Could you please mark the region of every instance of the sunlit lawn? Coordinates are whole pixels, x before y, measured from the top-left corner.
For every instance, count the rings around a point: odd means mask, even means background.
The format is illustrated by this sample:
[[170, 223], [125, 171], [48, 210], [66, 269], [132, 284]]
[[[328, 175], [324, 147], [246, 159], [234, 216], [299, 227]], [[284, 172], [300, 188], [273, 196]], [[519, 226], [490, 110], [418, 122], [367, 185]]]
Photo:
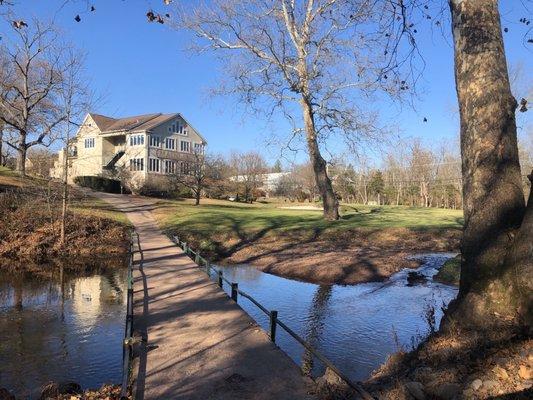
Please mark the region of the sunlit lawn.
[[321, 211], [309, 210], [293, 210], [277, 208], [281, 206], [309, 206], [309, 203], [270, 203], [266, 204], [256, 203], [251, 205], [218, 200], [203, 200], [201, 206], [194, 206], [191, 200], [161, 202], [157, 214], [160, 221], [165, 229], [182, 231], [186, 230], [190, 233], [204, 233], [256, 232], [263, 229], [267, 229], [271, 232], [279, 232], [295, 230], [312, 231], [312, 230], [325, 231], [346, 230], [360, 228], [371, 228], [375, 229], [390, 228], [408, 228], [417, 230], [461, 228], [462, 224], [462, 210], [454, 210], [397, 206], [382, 206], [342, 205], [341, 210], [341, 217], [340, 221], [330, 222], [323, 220]]

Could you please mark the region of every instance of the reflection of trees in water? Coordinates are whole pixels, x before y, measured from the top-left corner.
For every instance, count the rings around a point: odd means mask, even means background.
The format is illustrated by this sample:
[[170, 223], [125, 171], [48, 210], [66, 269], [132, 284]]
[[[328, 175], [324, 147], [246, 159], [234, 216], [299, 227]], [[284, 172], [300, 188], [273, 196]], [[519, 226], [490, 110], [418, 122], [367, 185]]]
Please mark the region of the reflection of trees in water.
[[[307, 334], [305, 338], [308, 343], [313, 347], [316, 347], [321, 338], [324, 325], [324, 320], [327, 315], [329, 303], [329, 299], [331, 298], [332, 290], [332, 286], [319, 286], [315, 294], [314, 294], [308, 319]], [[302, 372], [306, 375], [311, 375], [314, 365], [314, 357], [309, 350], [305, 349], [302, 359]]]
[[126, 275], [125, 271], [70, 271], [60, 264], [56, 268], [48, 270], [46, 276], [21, 272], [14, 273], [0, 272], [0, 331], [4, 336], [0, 346], [0, 375], [4, 384], [18, 392], [28, 394], [48, 380], [65, 373], [64, 369], [69, 365], [80, 365], [85, 361], [84, 357], [89, 350], [74, 346], [79, 337], [85, 333], [81, 330], [86, 320], [80, 324], [68, 316], [80, 313], [79, 318], [86, 318], [83, 310], [72, 310], [75, 294], [80, 292], [83, 282], [91, 283], [95, 276], [101, 277], [98, 281], [106, 284], [93, 287], [98, 293], [92, 293], [93, 297], [111, 294], [121, 300], [125, 284], [121, 282]]
[[120, 299], [123, 291], [122, 287], [117, 282], [117, 278], [116, 274], [112, 271], [107, 270], [103, 272], [103, 276], [106, 280], [116, 296]]

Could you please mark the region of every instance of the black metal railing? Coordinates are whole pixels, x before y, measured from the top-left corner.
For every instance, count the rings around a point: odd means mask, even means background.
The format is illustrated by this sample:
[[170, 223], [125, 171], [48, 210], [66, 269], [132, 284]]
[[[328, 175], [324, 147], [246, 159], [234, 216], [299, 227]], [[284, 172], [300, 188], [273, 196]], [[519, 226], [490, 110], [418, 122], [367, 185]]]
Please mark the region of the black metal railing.
[[129, 384], [129, 380], [131, 372], [131, 366], [133, 355], [133, 281], [134, 247], [134, 239], [141, 256], [141, 264], [143, 260], [140, 248], [140, 242], [138, 234], [134, 231], [132, 231], [130, 237], [130, 244], [128, 260], [127, 285], [127, 294], [126, 317], [125, 330], [123, 344], [123, 367], [121, 393], [121, 398], [126, 398], [128, 393]]
[[172, 239], [178, 246], [182, 248], [186, 255], [191, 257], [199, 267], [203, 267], [208, 276], [211, 278], [211, 271], [216, 272], [216, 280], [220, 288], [223, 288], [224, 281], [230, 288], [230, 297], [237, 303], [239, 295], [247, 299], [269, 317], [269, 336], [271, 341], [275, 343], [277, 326], [279, 326], [339, 377], [354, 390], [365, 400], [373, 400], [374, 398], [365, 390], [358, 383], [354, 382], [335, 366], [332, 362], [279, 319], [277, 310], [269, 310], [261, 304], [249, 294], [239, 289], [237, 282], [231, 282], [223, 275], [223, 271], [212, 266], [210, 261], [201, 256], [199, 251], [194, 251], [185, 241], [180, 241], [178, 236], [173, 236]]

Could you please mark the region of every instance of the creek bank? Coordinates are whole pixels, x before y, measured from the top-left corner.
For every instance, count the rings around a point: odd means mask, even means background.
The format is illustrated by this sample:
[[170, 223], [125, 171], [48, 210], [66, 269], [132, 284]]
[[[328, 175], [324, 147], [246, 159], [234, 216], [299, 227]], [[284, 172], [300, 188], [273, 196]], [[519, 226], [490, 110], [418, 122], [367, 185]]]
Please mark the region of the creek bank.
[[412, 353], [402, 352], [392, 355], [365, 383], [365, 387], [376, 397], [383, 400], [420, 400], [431, 399], [444, 400], [477, 399], [531, 399], [533, 384], [533, 340], [519, 332], [509, 332], [504, 330], [497, 332], [455, 332], [448, 334], [433, 334]]
[[461, 267], [461, 256], [460, 254], [455, 257], [451, 259], [446, 261], [439, 271], [434, 277], [434, 280], [446, 284], [457, 286], [459, 286]]
[[[461, 234], [460, 229], [432, 229], [418, 230], [406, 228], [359, 228], [338, 232], [329, 232], [318, 235], [311, 234], [307, 231], [293, 231], [260, 237], [255, 239], [253, 235], [237, 239], [230, 235], [213, 234], [207, 241], [204, 237], [185, 231], [180, 233], [180, 240], [185, 241], [195, 249], [199, 249], [204, 257], [224, 265], [235, 264], [249, 264], [265, 272], [283, 277], [311, 283], [331, 285], [336, 284], [352, 285], [366, 282], [383, 281], [402, 269], [419, 267], [423, 261], [411, 257], [415, 253], [448, 252], [457, 251]], [[175, 232], [169, 231], [170, 236]]]
[[[126, 397], [121, 397], [121, 385], [104, 385], [98, 389], [88, 389], [84, 391], [79, 384], [72, 382], [65, 382], [61, 383], [51, 382], [42, 387], [39, 400], [115, 400], [131, 399], [131, 394]], [[5, 388], [0, 388], [0, 400], [19, 400]]]
[[[17, 178], [17, 180], [0, 175], [0, 267], [7, 269], [18, 268], [36, 272], [53, 264], [61, 263], [74, 269], [88, 266], [87, 260], [118, 258], [124, 258], [127, 252], [129, 240], [129, 231], [126, 225], [118, 221], [95, 214], [87, 213], [67, 212], [64, 243], [60, 243], [61, 186], [56, 182], [39, 181], [28, 178]], [[86, 203], [87, 211], [92, 207], [84, 194], [71, 188], [70, 201], [79, 204]]]

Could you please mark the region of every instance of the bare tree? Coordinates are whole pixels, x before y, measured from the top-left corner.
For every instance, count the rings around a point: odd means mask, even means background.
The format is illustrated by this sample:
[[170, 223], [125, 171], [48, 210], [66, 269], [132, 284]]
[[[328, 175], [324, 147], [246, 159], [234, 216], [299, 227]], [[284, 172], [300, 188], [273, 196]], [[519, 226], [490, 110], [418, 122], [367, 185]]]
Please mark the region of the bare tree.
[[264, 175], [268, 170], [267, 164], [262, 155], [256, 152], [251, 151], [246, 153], [234, 152], [230, 155], [230, 165], [233, 175], [231, 178], [238, 191], [242, 191], [246, 202], [252, 202], [256, 191], [258, 189], [263, 185]]
[[62, 71], [62, 77], [58, 91], [58, 106], [60, 110], [60, 114], [64, 115], [63, 124], [64, 129], [62, 137], [64, 143], [63, 172], [62, 183], [63, 187], [62, 196], [62, 210], [61, 217], [60, 244], [64, 244], [69, 192], [68, 186], [69, 162], [71, 134], [72, 125], [79, 126], [75, 121], [90, 109], [91, 96], [84, 73], [84, 56], [76, 51], [72, 48], [68, 48], [66, 58], [61, 60], [60, 70]]
[[27, 149], [36, 145], [48, 145], [53, 141], [58, 127], [67, 119], [60, 105], [60, 92], [66, 65], [64, 61], [66, 49], [60, 41], [58, 32], [52, 24], [46, 24], [34, 19], [30, 24], [22, 24], [11, 23], [13, 40], [11, 41], [5, 36], [0, 51], [2, 70], [0, 77], [0, 120], [4, 123], [7, 134], [5, 142], [17, 152], [17, 171], [25, 175]]
[[7, 158], [4, 154], [4, 146], [3, 148], [4, 140], [4, 125], [2, 121], [0, 119], [0, 166], [4, 166]]
[[[220, 166], [220, 158], [206, 153], [205, 148], [195, 148], [190, 158], [186, 161], [179, 161], [182, 166], [171, 175], [171, 180], [176, 183], [184, 186], [191, 190], [195, 199], [195, 205], [199, 205], [202, 194], [208, 187], [214, 184], [222, 179], [222, 172]], [[184, 163], [186, 163], [184, 168]]]
[[458, 299], [452, 306], [448, 315], [461, 324], [484, 328], [504, 323], [522, 324], [531, 328], [533, 323], [533, 249], [531, 245], [533, 233], [533, 197], [530, 193], [526, 209], [520, 173], [515, 113], [518, 104], [511, 92], [497, 0], [450, 0], [455, 56], [455, 78], [460, 111], [462, 168], [465, 225], [461, 248], [463, 261]]
[[[234, 56], [224, 59], [230, 81], [228, 85], [222, 85], [221, 92], [239, 95], [244, 102], [271, 115], [279, 108], [295, 125], [293, 138], [303, 136], [314, 172], [316, 182], [324, 204], [324, 217], [329, 220], [338, 219], [338, 205], [321, 151], [321, 145], [325, 145], [329, 137], [340, 135], [352, 148], [362, 140], [375, 137], [378, 131], [376, 127], [376, 114], [368, 110], [368, 97], [379, 88], [393, 94], [408, 89], [406, 81], [397, 79], [387, 79], [387, 53], [392, 37], [383, 34], [389, 21], [400, 17], [400, 9], [388, 1], [371, 2], [366, 0], [304, 0], [300, 1], [280, 0], [273, 1], [261, 0], [215, 0], [190, 12], [182, 10], [179, 24], [192, 30], [209, 45], [198, 48], [232, 51]], [[398, 60], [391, 65], [398, 67]]]

